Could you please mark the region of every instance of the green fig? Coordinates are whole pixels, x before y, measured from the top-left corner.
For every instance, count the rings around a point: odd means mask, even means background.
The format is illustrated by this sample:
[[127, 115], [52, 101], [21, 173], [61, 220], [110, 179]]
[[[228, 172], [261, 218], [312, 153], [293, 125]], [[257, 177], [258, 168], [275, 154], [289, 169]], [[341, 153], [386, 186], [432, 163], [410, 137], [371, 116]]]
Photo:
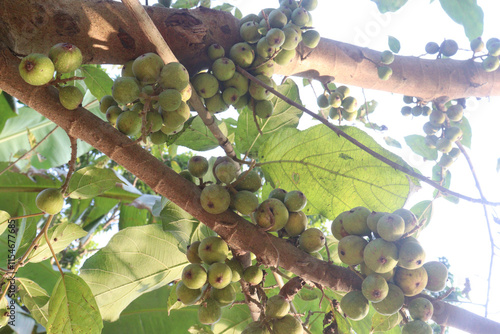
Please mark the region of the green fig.
[[62, 194], [59, 189], [49, 188], [41, 191], [37, 196], [35, 200], [35, 203], [38, 209], [50, 215], [55, 215], [61, 211], [64, 204], [64, 198]]
[[309, 253], [316, 252], [320, 250], [324, 247], [326, 238], [321, 230], [317, 228], [309, 228], [300, 234], [299, 239], [299, 247], [303, 250]]
[[289, 218], [284, 228], [288, 236], [291, 237], [298, 236], [305, 231], [308, 221], [307, 216], [301, 211], [297, 211], [299, 212], [290, 212], [289, 214]]
[[276, 295], [271, 297], [267, 300], [265, 314], [268, 319], [279, 319], [283, 317], [289, 313], [290, 309], [290, 303], [282, 295]]
[[219, 321], [221, 317], [222, 313], [221, 308], [216, 300], [209, 298], [200, 304], [198, 311], [198, 318], [201, 323], [207, 325], [215, 323]]
[[359, 236], [355, 235], [348, 235], [342, 238], [341, 238], [338, 244], [338, 252], [340, 260], [344, 263], [348, 265], [356, 265], [362, 263], [363, 259], [364, 249], [368, 243], [365, 239]]
[[202, 290], [198, 288], [199, 289], [191, 289], [187, 288], [183, 282], [184, 281], [180, 281], [177, 285], [176, 288], [176, 292], [177, 300], [181, 302], [185, 305], [190, 305], [194, 304], [201, 298], [202, 294]]
[[367, 219], [371, 211], [364, 207], [360, 206], [349, 210], [347, 214], [343, 218], [343, 226], [345, 230], [348, 234], [363, 235], [369, 235], [371, 231], [370, 230], [367, 225]]
[[387, 297], [389, 289], [387, 282], [384, 277], [378, 274], [371, 274], [364, 279], [362, 285], [362, 292], [366, 299], [370, 301], [375, 303], [381, 301]]
[[258, 207], [255, 212], [255, 219], [257, 224], [261, 227], [271, 232], [280, 230], [285, 226], [287, 222], [289, 217], [289, 213], [285, 205], [280, 200], [273, 198], [269, 198], [261, 203]]
[[83, 99], [83, 94], [78, 87], [74, 86], [66, 86], [59, 88], [59, 100], [63, 107], [69, 110], [73, 110], [77, 108], [81, 103]]
[[238, 182], [235, 186], [236, 190], [240, 191], [241, 190], [247, 190], [251, 192], [257, 192], [262, 186], [262, 180], [257, 170], [255, 169], [250, 170], [252, 171], [246, 172], [246, 171], [241, 173], [237, 178], [238, 179], [234, 182]]
[[130, 110], [126, 110], [118, 115], [116, 122], [116, 126], [118, 130], [124, 134], [129, 136], [133, 136], [140, 133], [142, 125], [142, 119], [138, 113], [134, 111]]
[[349, 292], [343, 296], [340, 302], [340, 306], [346, 317], [356, 321], [361, 320], [366, 317], [369, 311], [369, 302], [364, 296], [362, 292], [357, 290], [354, 290]]
[[377, 223], [377, 232], [384, 240], [389, 241], [395, 241], [399, 240], [404, 233], [405, 229], [405, 223], [402, 217], [396, 214], [387, 214], [382, 216]]
[[243, 273], [243, 279], [247, 282], [252, 285], [257, 285], [261, 283], [263, 278], [263, 272], [258, 265], [254, 265], [246, 268]]
[[139, 98], [139, 93], [140, 95], [141, 89], [139, 83], [136, 78], [130, 77], [118, 77], [114, 82], [112, 88], [112, 96], [118, 103], [123, 105], [128, 104], [134, 101]]
[[208, 281], [211, 286], [216, 289], [223, 289], [231, 283], [232, 277], [232, 271], [230, 267], [224, 263], [217, 262], [210, 265], [208, 269]]
[[50, 58], [42, 54], [34, 53], [30, 54], [22, 59], [19, 65], [19, 72], [21, 76], [24, 81], [31, 85], [38, 86], [44, 85], [51, 81], [54, 75], [55, 68], [53, 63]]
[[199, 264], [195, 263], [191, 263], [185, 267], [182, 272], [181, 278], [185, 286], [190, 289], [200, 289], [206, 283], [207, 279], [207, 273], [203, 266]]
[[231, 304], [235, 301], [236, 297], [236, 291], [232, 284], [230, 284], [225, 287], [221, 289], [217, 289], [217, 288], [211, 290], [211, 298], [212, 298], [218, 302], [221, 307], [227, 306]]
[[186, 256], [187, 258], [190, 263], [197, 263], [199, 264], [203, 262], [201, 258], [199, 257], [198, 252], [198, 248], [201, 242], [200, 241], [196, 241], [187, 246]]
[[398, 259], [398, 251], [397, 247], [394, 243], [386, 241], [380, 238], [370, 241], [365, 247], [363, 256], [365, 264], [372, 270], [378, 273], [383, 273], [387, 272], [391, 270], [397, 265]]
[[257, 195], [249, 191], [245, 190], [241, 190], [236, 193], [231, 199], [231, 205], [235, 210], [239, 212], [243, 215], [249, 215], [257, 209], [259, 202]]
[[403, 292], [405, 296], [413, 296], [418, 294], [423, 291], [427, 284], [428, 278], [426, 270], [422, 267], [415, 269], [406, 269], [401, 267], [397, 267], [395, 273], [394, 278], [394, 282], [400, 287]]
[[273, 322], [273, 333], [276, 334], [303, 334], [303, 330], [301, 322], [291, 315], [287, 313], [283, 318], [279, 319], [275, 319]]
[[292, 212], [296, 212], [300, 211], [305, 208], [305, 207], [307, 203], [307, 199], [305, 195], [300, 191], [296, 190], [286, 193], [284, 200], [284, 203], [289, 211]]
[[140, 56], [135, 59], [132, 65], [132, 70], [136, 79], [140, 81], [143, 84], [152, 84], [156, 82], [159, 77], [164, 64], [163, 60], [157, 54], [153, 53], [147, 53]]
[[399, 257], [398, 266], [407, 269], [416, 269], [420, 267], [424, 264], [426, 254], [423, 248], [417, 240], [413, 241], [412, 238], [406, 238], [400, 241], [399, 248]]
[[181, 64], [177, 62], [170, 62], [162, 67], [158, 81], [161, 87], [165, 89], [175, 89], [181, 91], [185, 89], [189, 84], [189, 74], [186, 68]]
[[69, 73], [74, 71], [79, 68], [82, 63], [82, 54], [80, 49], [76, 46], [70, 43], [60, 43], [51, 47], [48, 56], [52, 61], [54, 65], [55, 70], [60, 73]]
[[422, 297], [417, 297], [419, 298], [412, 299], [408, 305], [408, 309], [411, 317], [415, 320], [429, 321], [432, 317], [434, 308], [432, 303], [426, 298]]
[[438, 261], [432, 261], [424, 264], [423, 267], [426, 270], [428, 278], [426, 287], [424, 288], [430, 291], [437, 292], [441, 291], [445, 288], [448, 275], [448, 270], [446, 266], [442, 263]]
[[380, 314], [388, 316], [397, 313], [402, 307], [404, 303], [405, 298], [402, 290], [397, 286], [388, 282], [388, 293], [386, 297], [382, 300], [378, 302], [372, 304], [373, 308]]
[[213, 44], [211, 45], [210, 45], [207, 52], [209, 57], [212, 61], [215, 61], [216, 59], [224, 57], [225, 53], [225, 51], [223, 47], [221, 45], [217, 44]]
[[433, 334], [434, 332], [431, 326], [425, 322], [421, 320], [415, 320], [407, 323], [403, 326], [401, 333], [404, 334]]
[[208, 264], [212, 264], [218, 262], [223, 262], [226, 260], [229, 249], [225, 241], [218, 237], [212, 236], [206, 238], [201, 241], [198, 247], [198, 255], [204, 263]]

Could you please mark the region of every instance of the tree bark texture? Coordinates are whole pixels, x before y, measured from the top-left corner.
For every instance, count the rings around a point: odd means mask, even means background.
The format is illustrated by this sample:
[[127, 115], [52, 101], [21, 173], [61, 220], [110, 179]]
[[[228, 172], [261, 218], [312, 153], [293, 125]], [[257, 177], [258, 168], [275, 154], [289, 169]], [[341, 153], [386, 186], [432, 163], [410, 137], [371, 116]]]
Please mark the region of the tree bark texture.
[[[69, 42], [78, 46], [84, 54], [84, 63], [123, 64], [146, 52], [154, 52], [156, 48], [144, 38], [140, 29], [121, 2], [102, 0], [1, 0], [0, 5], [0, 42], [19, 55], [26, 55], [33, 52], [46, 53], [52, 45], [62, 42]], [[380, 52], [323, 38], [318, 47], [313, 50], [299, 48], [300, 54], [287, 66], [277, 68], [277, 73], [327, 81], [334, 79], [339, 83], [419, 97], [427, 101], [439, 98], [446, 100], [472, 96], [483, 97], [500, 95], [500, 70], [490, 73], [485, 72], [479, 63], [468, 60], [437, 59], [431, 60], [407, 56], [397, 56], [391, 66], [394, 74], [387, 82], [378, 78], [376, 66], [369, 60], [378, 61]], [[192, 74], [210, 65], [206, 52], [209, 45], [219, 43], [228, 51], [232, 45], [240, 40], [238, 21], [229, 13], [202, 8], [186, 10], [147, 7], [147, 11], [180, 62], [186, 66]]]
[[[314, 258], [282, 239], [270, 235], [231, 211], [216, 215], [210, 214], [203, 210], [199, 199], [200, 189], [182, 177], [110, 125], [83, 108], [70, 111], [60, 105], [57, 90], [53, 87], [34, 87], [24, 82], [18, 73], [19, 59], [14, 56], [9, 49], [0, 49], [0, 89], [17, 98], [64, 129], [70, 136], [84, 140], [138, 177], [156, 192], [164, 196], [198, 219], [222, 237], [233, 249], [252, 252], [263, 265], [274, 267], [278, 265], [307, 280], [312, 281], [337, 291], [349, 291], [361, 288], [361, 279], [350, 270]], [[473, 333], [500, 333], [500, 324], [444, 302], [433, 300], [435, 310], [433, 318], [439, 324], [458, 328]]]

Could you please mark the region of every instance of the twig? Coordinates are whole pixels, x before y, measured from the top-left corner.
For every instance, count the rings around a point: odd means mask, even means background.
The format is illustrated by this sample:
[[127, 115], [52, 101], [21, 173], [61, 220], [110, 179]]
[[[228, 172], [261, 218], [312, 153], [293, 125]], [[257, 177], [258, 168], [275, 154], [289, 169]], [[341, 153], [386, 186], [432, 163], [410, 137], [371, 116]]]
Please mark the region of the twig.
[[[177, 59], [151, 19], [138, 0], [123, 0], [124, 4], [135, 18], [143, 32], [150, 42], [156, 46], [157, 52], [165, 63], [173, 62], [177, 62]], [[189, 101], [191, 105], [198, 113], [203, 122], [212, 133], [227, 155], [232, 158], [236, 157], [236, 154], [229, 140], [221, 131], [215, 122], [215, 118], [207, 111], [195, 89], [192, 86], [192, 95]]]
[[77, 138], [73, 137], [68, 134], [69, 140], [70, 138], [71, 150], [71, 157], [69, 162], [68, 163], [68, 173], [67, 173], [65, 181], [61, 188], [61, 193], [65, 193], [69, 185], [69, 182], [73, 173], [75, 169], [77, 154]]
[[47, 230], [44, 230], [44, 236], [48, 246], [51, 252], [57, 266], [62, 276], [64, 276], [64, 273], [60, 265], [58, 260], [57, 259], [56, 254], [53, 249], [47, 234]]
[[396, 169], [421, 181], [430, 185], [445, 194], [450, 195], [475, 203], [480, 203], [493, 206], [500, 206], [500, 202], [492, 202], [481, 199], [472, 198], [450, 190], [423, 176], [409, 169], [394, 162], [380, 154], [374, 151], [354, 138], [347, 134], [338, 127], [317, 115], [308, 109], [283, 95], [272, 87], [264, 83], [256, 78], [239, 66], [235, 66], [242, 75], [265, 88], [287, 103], [306, 113], [312, 117], [318, 120], [329, 128], [339, 136], [343, 137], [375, 158]]
[[[488, 316], [488, 309], [490, 292], [491, 286], [491, 282], [493, 262], [495, 243], [493, 237], [486, 205], [483, 203], [483, 207], [488, 233], [490, 244], [490, 259], [487, 283], [487, 288], [485, 308], [485, 318], [489, 317]], [[486, 200], [483, 192], [481, 186], [470, 157], [464, 147], [460, 141], [456, 141], [456, 144], [464, 156], [469, 166], [471, 173], [473, 177], [478, 191], [482, 200]]]
[[59, 126], [55, 125], [57, 126], [52, 130], [43, 138], [35, 145], [28, 151], [25, 153], [15, 161], [10, 164], [4, 169], [1, 172], [0, 170], [0, 175], [7, 171], [14, 166], [17, 162], [21, 160], [25, 157], [32, 152], [54, 132]]

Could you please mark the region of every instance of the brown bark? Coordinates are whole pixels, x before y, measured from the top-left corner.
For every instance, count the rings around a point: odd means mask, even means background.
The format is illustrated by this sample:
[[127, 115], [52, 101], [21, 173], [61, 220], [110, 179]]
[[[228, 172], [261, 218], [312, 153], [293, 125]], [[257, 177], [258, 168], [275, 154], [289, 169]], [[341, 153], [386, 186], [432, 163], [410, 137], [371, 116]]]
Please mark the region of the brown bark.
[[[122, 64], [144, 53], [154, 51], [155, 47], [144, 38], [141, 31], [122, 3], [113, 1], [71, 0], [62, 1], [58, 0], [2, 0], [0, 4], [0, 41], [16, 53], [24, 55], [34, 52], [45, 53], [53, 45], [60, 42], [70, 42], [82, 48], [86, 63], [105, 63]], [[480, 97], [500, 95], [500, 70], [490, 73], [483, 71], [480, 65], [471, 61], [443, 60], [426, 60], [415, 57], [397, 56], [392, 66], [394, 74], [390, 80], [384, 82], [378, 78], [375, 65], [366, 59], [379, 60], [379, 52], [331, 40], [323, 39], [318, 47], [302, 61], [298, 56], [290, 65], [277, 69], [280, 74], [325, 80], [335, 79], [339, 83], [419, 97], [429, 100], [445, 96], [451, 99], [474, 96]], [[178, 59], [193, 73], [210, 65], [205, 51], [211, 43], [218, 42], [227, 50], [239, 39], [237, 20], [228, 13], [201, 8], [189, 11], [154, 7], [147, 7], [148, 12]]]
[[[200, 189], [176, 173], [127, 137], [83, 108], [72, 111], [68, 111], [59, 104], [57, 90], [52, 87], [34, 87], [24, 82], [18, 74], [19, 61], [8, 49], [0, 49], [0, 88], [19, 99], [67, 131], [68, 135], [84, 140], [127, 169], [147, 184], [156, 192], [168, 198], [212, 229], [228, 242], [233, 249], [253, 252], [259, 261], [268, 266], [280, 266], [307, 280], [323, 285], [337, 291], [350, 291], [361, 287], [361, 279], [351, 271], [316, 259], [293, 246], [285, 240], [277, 238], [259, 229], [231, 211], [218, 215], [213, 215], [204, 211], [199, 200]], [[433, 318], [439, 323], [476, 333], [491, 333], [500, 332], [500, 324], [476, 315], [446, 303], [435, 301], [436, 312]]]

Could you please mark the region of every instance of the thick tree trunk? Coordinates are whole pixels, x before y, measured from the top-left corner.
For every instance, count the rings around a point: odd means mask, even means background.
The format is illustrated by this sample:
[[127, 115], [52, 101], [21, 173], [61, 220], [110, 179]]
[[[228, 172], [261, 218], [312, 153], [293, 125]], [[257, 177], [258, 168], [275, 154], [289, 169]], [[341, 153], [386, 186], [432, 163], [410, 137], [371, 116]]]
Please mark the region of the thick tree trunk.
[[[84, 140], [114, 160], [142, 180], [156, 192], [164, 196], [201, 221], [217, 233], [235, 249], [253, 252], [259, 261], [265, 265], [274, 267], [278, 265], [306, 279], [338, 291], [350, 291], [361, 287], [361, 279], [351, 271], [313, 258], [284, 240], [275, 237], [259, 229], [231, 211], [218, 215], [213, 215], [204, 211], [199, 200], [200, 189], [176, 173], [127, 137], [83, 108], [72, 111], [68, 111], [60, 105], [56, 88], [50, 87], [33, 87], [23, 81], [18, 73], [19, 61], [8, 49], [0, 49], [0, 88], [19, 99], [64, 129], [71, 136]], [[436, 310], [433, 318], [437, 323], [458, 328], [471, 333], [500, 333], [500, 324], [440, 301], [433, 301]]]
[[[25, 55], [33, 52], [46, 53], [51, 46], [60, 42], [70, 42], [81, 48], [87, 63], [112, 64], [122, 64], [144, 53], [154, 51], [154, 46], [145, 39], [140, 29], [122, 3], [113, 1], [77, 0], [1, 0], [0, 5], [0, 42], [19, 55]], [[293, 75], [326, 81], [334, 78], [340, 83], [419, 97], [429, 101], [443, 96], [450, 99], [475, 96], [480, 97], [500, 95], [500, 70], [490, 73], [484, 71], [478, 62], [446, 59], [426, 60], [415, 57], [396, 56], [395, 62], [391, 65], [394, 73], [391, 79], [383, 81], [378, 78], [375, 65], [366, 58], [378, 61], [379, 52], [344, 43], [323, 39], [318, 47], [308, 55], [310, 50], [302, 50], [303, 60], [299, 56], [290, 64], [277, 70], [282, 75]], [[227, 51], [239, 38], [238, 21], [228, 13], [201, 8], [192, 11], [147, 7], [148, 12], [178, 59], [193, 73], [210, 65], [205, 52], [209, 45], [216, 42], [224, 46]]]

